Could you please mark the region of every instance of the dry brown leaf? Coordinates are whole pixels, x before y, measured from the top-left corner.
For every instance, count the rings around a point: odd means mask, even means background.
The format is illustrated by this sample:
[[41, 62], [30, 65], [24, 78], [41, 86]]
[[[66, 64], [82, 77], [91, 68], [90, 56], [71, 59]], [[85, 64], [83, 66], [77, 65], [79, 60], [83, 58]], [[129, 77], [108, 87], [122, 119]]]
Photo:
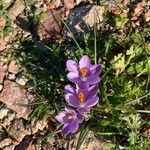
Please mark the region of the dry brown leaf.
[[134, 8], [134, 13], [132, 18], [131, 19], [131, 20], [136, 21], [142, 13], [144, 9], [144, 2], [141, 2], [137, 4], [135, 10]]
[[108, 10], [112, 13], [116, 15], [117, 15], [121, 14], [121, 10], [119, 6], [115, 4], [111, 4], [108, 6]]
[[52, 3], [49, 3], [47, 6], [48, 10], [55, 9], [56, 7], [56, 5]]

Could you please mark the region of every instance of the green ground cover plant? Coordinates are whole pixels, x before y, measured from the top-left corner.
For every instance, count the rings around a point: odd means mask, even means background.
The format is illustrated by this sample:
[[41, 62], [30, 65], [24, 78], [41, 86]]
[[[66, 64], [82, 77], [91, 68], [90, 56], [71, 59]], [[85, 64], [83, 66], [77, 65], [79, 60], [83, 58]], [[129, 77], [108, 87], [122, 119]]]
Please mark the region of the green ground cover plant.
[[[117, 43], [116, 39], [109, 34], [101, 35], [103, 34], [97, 34], [96, 52], [95, 54], [94, 39], [95, 41], [94, 35], [90, 34], [85, 35], [85, 43], [74, 52], [71, 49], [69, 44], [67, 47], [65, 42], [61, 46], [55, 43], [50, 47], [45, 46], [42, 48], [37, 47], [30, 39], [23, 39], [21, 42], [20, 48], [16, 50], [15, 57], [19, 60], [23, 67], [23, 72], [31, 79], [27, 86], [37, 94], [36, 104], [32, 103], [35, 108], [30, 117], [43, 117], [43, 115], [49, 116], [53, 121], [56, 114], [62, 110], [65, 104], [64, 97], [64, 86], [69, 83], [66, 77], [67, 72], [65, 68], [66, 60], [70, 58], [78, 61], [84, 54], [88, 55], [94, 64], [96, 58], [97, 62], [102, 65], [103, 69], [99, 86], [99, 94], [100, 100], [98, 105], [92, 109], [92, 110], [86, 117], [86, 121], [81, 129], [77, 147], [79, 149], [85, 137], [89, 130], [95, 131], [100, 138], [111, 139], [113, 144], [111, 145], [112, 149], [117, 149], [121, 148], [128, 149], [134, 149], [134, 150], [142, 148], [148, 150], [150, 144], [149, 141], [149, 133], [142, 133], [142, 128], [150, 123], [149, 120], [149, 89], [150, 71], [149, 43], [147, 40], [147, 29], [144, 32], [131, 34], [127, 35], [123, 44], [123, 45]], [[55, 120], [55, 124], [57, 124]]]

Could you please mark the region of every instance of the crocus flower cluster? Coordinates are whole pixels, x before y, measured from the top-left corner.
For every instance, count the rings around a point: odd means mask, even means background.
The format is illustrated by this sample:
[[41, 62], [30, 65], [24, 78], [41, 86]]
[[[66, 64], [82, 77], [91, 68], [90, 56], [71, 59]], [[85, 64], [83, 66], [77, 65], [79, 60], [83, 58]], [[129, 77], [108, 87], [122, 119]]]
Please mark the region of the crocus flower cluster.
[[66, 66], [69, 72], [67, 75], [67, 78], [76, 85], [76, 88], [74, 88], [70, 85], [66, 85], [65, 87], [65, 91], [66, 95], [65, 94], [65, 99], [67, 103], [67, 107], [65, 107], [65, 111], [60, 113], [56, 116], [57, 121], [63, 124], [62, 133], [65, 134], [74, 133], [78, 130], [79, 126], [84, 120], [84, 114], [91, 111], [89, 110], [98, 103], [99, 99], [97, 95], [98, 91], [98, 83], [100, 80], [99, 74], [101, 73], [101, 67], [99, 64], [91, 65], [91, 63], [90, 58], [86, 55], [80, 59], [79, 64], [72, 60], [68, 60], [66, 64]]

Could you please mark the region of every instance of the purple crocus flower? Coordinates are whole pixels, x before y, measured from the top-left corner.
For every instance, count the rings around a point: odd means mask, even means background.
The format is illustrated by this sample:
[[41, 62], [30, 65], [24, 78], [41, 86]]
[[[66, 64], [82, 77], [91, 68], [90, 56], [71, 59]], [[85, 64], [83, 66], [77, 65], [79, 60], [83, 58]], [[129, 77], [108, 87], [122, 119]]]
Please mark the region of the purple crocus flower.
[[67, 75], [67, 78], [71, 81], [77, 84], [80, 88], [84, 88], [89, 86], [90, 85], [97, 84], [100, 80], [99, 73], [100, 75], [101, 70], [101, 66], [99, 64], [91, 65], [91, 63], [90, 58], [86, 55], [85, 55], [80, 59], [79, 64], [79, 66], [75, 61], [71, 60], [68, 60], [66, 64], [66, 66], [69, 72]]
[[64, 112], [59, 113], [56, 117], [56, 118], [58, 122], [63, 124], [64, 125], [62, 129], [62, 133], [65, 134], [74, 133], [78, 130], [79, 126], [79, 124], [83, 122], [84, 118], [82, 114], [81, 116], [81, 114], [74, 111], [73, 109], [69, 108], [66, 107]]
[[79, 89], [81, 88], [77, 87], [76, 90], [70, 85], [66, 85], [65, 87], [65, 91], [66, 93], [65, 98], [68, 104], [73, 107], [77, 108], [77, 111], [81, 112], [79, 113], [84, 113], [89, 112], [91, 107], [95, 106], [98, 102], [99, 98], [97, 95], [98, 91], [98, 87], [97, 85], [93, 85], [87, 89], [85, 90]]

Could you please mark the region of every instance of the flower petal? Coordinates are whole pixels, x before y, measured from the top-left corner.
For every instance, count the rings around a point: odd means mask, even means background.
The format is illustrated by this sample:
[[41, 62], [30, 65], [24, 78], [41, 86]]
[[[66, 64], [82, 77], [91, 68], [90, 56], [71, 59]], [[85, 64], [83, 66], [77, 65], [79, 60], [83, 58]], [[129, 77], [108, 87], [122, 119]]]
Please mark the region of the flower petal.
[[80, 104], [79, 101], [75, 95], [71, 94], [69, 94], [69, 93], [65, 95], [65, 99], [69, 105], [75, 107], [79, 107]]
[[69, 124], [65, 124], [62, 129], [62, 133], [64, 134], [68, 134], [70, 131], [69, 132], [70, 127]]
[[86, 55], [84, 56], [80, 59], [79, 64], [80, 69], [84, 67], [89, 68], [90, 68], [91, 62], [90, 63], [90, 58]]
[[74, 133], [78, 130], [79, 126], [79, 122], [78, 124], [77, 120], [74, 120], [73, 122], [66, 125], [64, 125], [64, 127], [62, 129], [62, 133], [65, 134]]
[[78, 112], [82, 113], [81, 114], [85, 113], [90, 112], [90, 109], [87, 107], [80, 107], [79, 109], [78, 107]]
[[77, 118], [79, 123], [82, 123], [84, 120], [84, 116], [79, 113], [77, 113]]
[[68, 85], [65, 86], [65, 91], [66, 93], [70, 93], [75, 94], [75, 90], [72, 86], [68, 84]]
[[98, 85], [94, 85], [90, 87], [88, 92], [87, 99], [90, 99], [94, 97], [98, 92]]
[[77, 83], [79, 82], [79, 77], [78, 73], [71, 72], [67, 74], [67, 78], [71, 81]]
[[94, 65], [93, 64], [90, 68], [91, 74], [95, 76], [97, 76], [101, 73], [102, 69], [100, 65], [98, 64]]
[[83, 90], [87, 90], [89, 87], [89, 86], [86, 81], [82, 81], [80, 80], [77, 84], [78, 87]]
[[86, 107], [90, 107], [89, 108], [94, 106], [98, 103], [99, 99], [98, 95], [97, 97], [96, 95], [95, 97], [91, 99], [86, 101], [84, 106]]
[[73, 72], [77, 72], [78, 70], [78, 66], [76, 62], [72, 60], [68, 60], [66, 63], [66, 68], [67, 66], [68, 71]]
[[89, 85], [96, 84], [100, 81], [100, 77], [98, 76], [90, 76], [89, 78], [88, 76], [87, 82]]
[[79, 124], [77, 119], [75, 120], [71, 123], [69, 124], [70, 128], [69, 131], [70, 129], [70, 133], [74, 133], [77, 132], [78, 128], [79, 128]]
[[55, 117], [56, 119], [59, 123], [63, 123], [63, 118], [65, 117], [65, 113], [63, 112], [60, 113]]

